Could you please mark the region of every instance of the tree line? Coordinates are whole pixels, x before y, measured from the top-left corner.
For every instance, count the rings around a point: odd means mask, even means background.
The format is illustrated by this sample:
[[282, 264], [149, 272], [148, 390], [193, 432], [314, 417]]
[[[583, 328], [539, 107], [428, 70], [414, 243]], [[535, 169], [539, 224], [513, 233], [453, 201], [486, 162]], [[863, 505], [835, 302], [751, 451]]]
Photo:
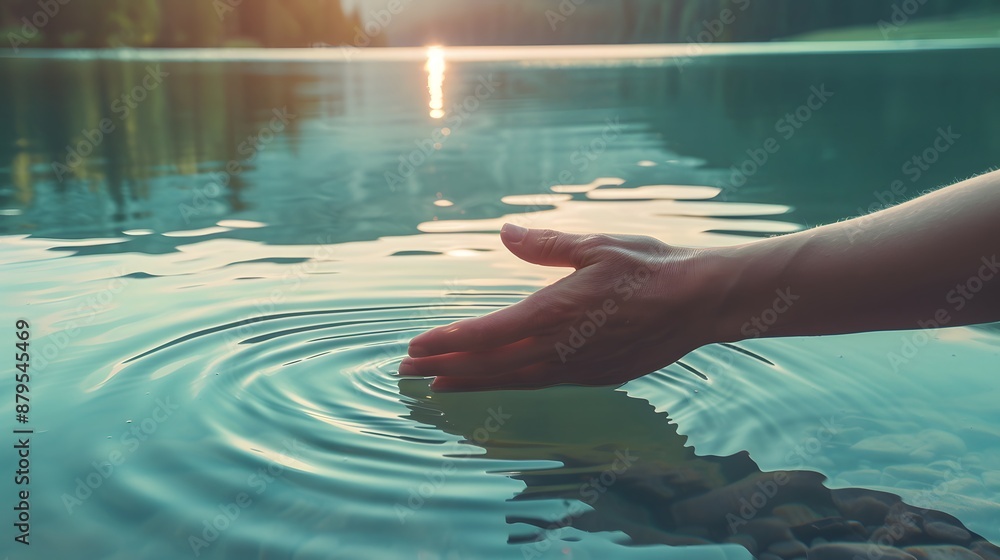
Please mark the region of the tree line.
[[365, 4], [364, 12], [345, 10], [341, 0], [0, 0], [0, 30], [10, 47], [215, 47], [226, 46], [303, 47], [321, 44], [362, 46], [446, 44], [457, 45], [493, 44], [664, 43], [768, 41], [830, 28], [905, 24], [912, 20], [1000, 11], [996, 0], [717, 0], [475, 0], [384, 0], [398, 8], [389, 16], [387, 7]]
[[2, 47], [25, 48], [61, 48], [150, 47], [171, 48], [241, 46], [276, 47], [299, 47], [320, 44], [340, 45], [352, 41], [361, 25], [359, 14], [346, 12], [338, 0], [0, 0], [0, 29], [5, 40]]

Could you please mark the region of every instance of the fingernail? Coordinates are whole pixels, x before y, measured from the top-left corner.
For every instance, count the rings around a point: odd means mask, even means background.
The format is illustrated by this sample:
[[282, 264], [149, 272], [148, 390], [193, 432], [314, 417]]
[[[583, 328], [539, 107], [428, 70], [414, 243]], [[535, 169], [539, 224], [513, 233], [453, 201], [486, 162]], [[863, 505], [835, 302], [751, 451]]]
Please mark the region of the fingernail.
[[411, 359], [405, 358], [400, 364], [398, 371], [399, 375], [404, 376], [419, 376], [420, 374], [418, 369]]
[[509, 242], [518, 243], [524, 239], [528, 230], [523, 227], [508, 223], [502, 227], [501, 233]]
[[411, 345], [408, 349], [408, 356], [417, 358], [421, 357], [426, 357], [429, 355], [427, 351], [424, 347], [417, 345]]

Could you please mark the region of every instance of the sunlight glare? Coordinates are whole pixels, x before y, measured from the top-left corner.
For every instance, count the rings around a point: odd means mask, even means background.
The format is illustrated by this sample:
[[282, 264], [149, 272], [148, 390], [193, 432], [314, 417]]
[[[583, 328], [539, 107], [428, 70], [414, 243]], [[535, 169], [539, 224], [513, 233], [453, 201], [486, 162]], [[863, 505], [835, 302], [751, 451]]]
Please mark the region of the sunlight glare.
[[430, 46], [427, 51], [427, 61], [425, 68], [428, 74], [428, 88], [430, 95], [430, 100], [429, 105], [431, 118], [440, 119], [445, 116], [444, 105], [444, 95], [443, 90], [445, 70], [446, 67], [443, 48], [439, 46]]

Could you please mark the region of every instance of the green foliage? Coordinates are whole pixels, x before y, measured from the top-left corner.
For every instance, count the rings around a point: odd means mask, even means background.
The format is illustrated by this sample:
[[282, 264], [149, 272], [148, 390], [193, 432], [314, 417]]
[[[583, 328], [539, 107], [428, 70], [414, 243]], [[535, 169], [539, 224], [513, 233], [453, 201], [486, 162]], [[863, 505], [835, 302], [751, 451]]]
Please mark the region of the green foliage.
[[[316, 43], [337, 44], [348, 43], [355, 26], [343, 9], [340, 0], [207, 0], [76, 0], [61, 6], [57, 15], [45, 18], [45, 24], [37, 27], [38, 33], [26, 38], [28, 47], [216, 47], [234, 44], [273, 47], [305, 47]], [[18, 33], [26, 18], [29, 22], [40, 10], [37, 0], [0, 0], [0, 31]]]
[[[990, 13], [1000, 13], [1000, 5], [994, 0], [594, 0], [583, 2], [563, 0], [413, 0], [387, 31], [371, 36], [359, 31], [375, 7], [365, 7], [365, 13], [346, 13], [341, 0], [73, 0], [59, 7], [60, 12], [46, 21], [30, 39], [20, 42], [31, 47], [207, 47], [230, 46], [299, 47], [319, 44], [360, 46], [454, 44], [670, 43], [748, 41], [766, 41], [814, 34], [840, 28], [856, 28], [848, 36], [869, 36], [907, 8], [905, 19], [945, 22], [916, 36], [963, 36], [963, 31], [951, 21], [962, 17], [966, 23]], [[40, 13], [39, 0], [0, 0], [0, 33], [17, 33], [24, 21]], [[731, 23], [716, 25], [727, 12], [731, 15]]]

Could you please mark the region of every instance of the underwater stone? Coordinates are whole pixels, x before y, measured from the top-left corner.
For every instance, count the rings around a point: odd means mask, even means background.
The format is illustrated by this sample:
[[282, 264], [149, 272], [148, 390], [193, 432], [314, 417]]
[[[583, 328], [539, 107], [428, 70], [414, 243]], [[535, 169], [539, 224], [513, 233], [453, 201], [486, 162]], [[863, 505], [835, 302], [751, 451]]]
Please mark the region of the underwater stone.
[[865, 543], [832, 543], [823, 545], [810, 549], [807, 555], [807, 560], [855, 560], [855, 558], [876, 558], [880, 560], [918, 560], [913, 556], [897, 548], [886, 547]]
[[773, 543], [768, 547], [768, 551], [782, 558], [793, 558], [807, 554], [808, 548], [804, 543], [796, 540], [790, 541], [782, 541]]
[[839, 517], [822, 519], [792, 528], [792, 531], [798, 540], [812, 542], [821, 537], [830, 541], [837, 541], [848, 540], [853, 541], [864, 540], [860, 537], [867, 536], [867, 531], [857, 532], [855, 528], [851, 525], [849, 521]]
[[890, 505], [875, 497], [866, 495], [858, 496], [852, 496], [847, 493], [833, 492], [834, 503], [838, 509], [846, 518], [855, 519], [866, 525], [882, 525], [889, 513]]
[[824, 518], [811, 508], [805, 505], [799, 504], [786, 504], [774, 508], [772, 513], [776, 516], [784, 520], [791, 526], [797, 526], [812, 522]]
[[918, 546], [905, 548], [905, 551], [911, 554], [918, 560], [982, 560], [982, 557], [971, 551], [962, 547], [951, 545], [940, 545], [938, 546]]
[[1000, 560], [1000, 548], [992, 544], [985, 541], [976, 541], [970, 545], [970, 549], [977, 554], [984, 560]]
[[792, 540], [794, 540], [791, 530], [785, 522], [774, 517], [752, 520], [740, 530], [754, 537], [759, 547], [765, 547], [774, 542]]
[[947, 523], [938, 521], [924, 523], [924, 531], [931, 539], [942, 541], [966, 544], [971, 538], [970, 532], [960, 527]]

